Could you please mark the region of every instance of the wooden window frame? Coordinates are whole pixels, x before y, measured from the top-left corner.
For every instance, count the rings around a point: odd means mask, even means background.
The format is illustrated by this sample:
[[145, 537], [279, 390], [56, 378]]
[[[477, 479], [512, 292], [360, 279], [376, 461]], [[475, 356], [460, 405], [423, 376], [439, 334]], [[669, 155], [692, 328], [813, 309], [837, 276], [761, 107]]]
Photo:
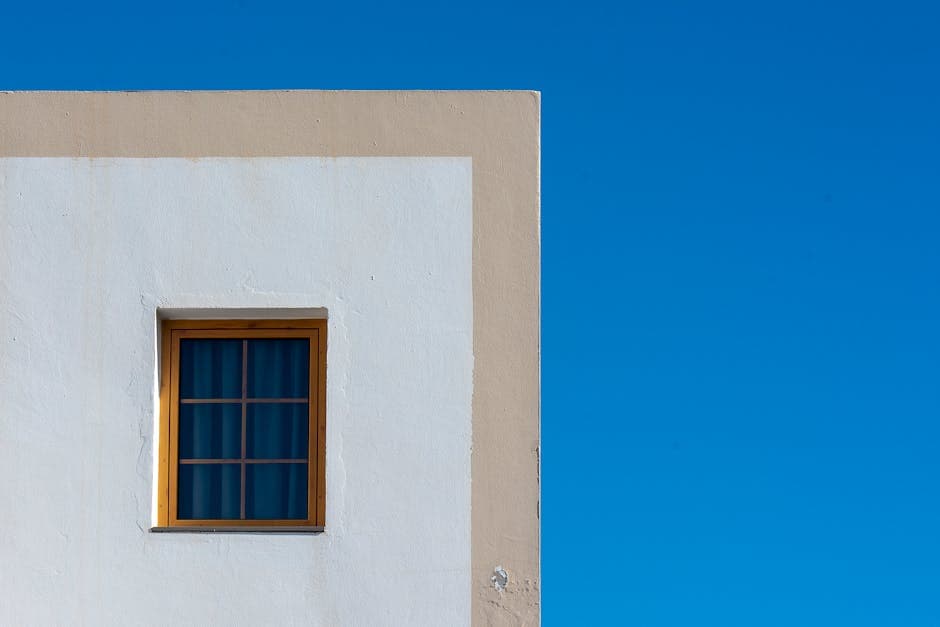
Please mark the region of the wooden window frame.
[[[322, 319], [241, 320], [163, 320], [161, 325], [159, 457], [157, 519], [157, 529], [207, 531], [322, 531], [325, 522], [326, 366], [327, 321]], [[177, 478], [179, 463], [179, 345], [182, 338], [223, 338], [230, 339], [283, 338], [306, 338], [310, 339], [308, 459], [308, 514], [306, 519], [273, 520], [247, 519], [179, 519], [177, 515]], [[243, 467], [248, 462], [240, 461]]]

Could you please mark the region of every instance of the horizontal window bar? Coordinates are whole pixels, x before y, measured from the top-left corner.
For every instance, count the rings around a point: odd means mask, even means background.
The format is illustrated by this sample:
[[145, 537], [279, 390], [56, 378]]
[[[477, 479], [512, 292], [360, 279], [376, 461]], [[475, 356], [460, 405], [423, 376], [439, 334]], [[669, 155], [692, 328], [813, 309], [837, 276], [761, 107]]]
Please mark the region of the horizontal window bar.
[[180, 404], [209, 404], [232, 403], [240, 403], [244, 402], [249, 403], [309, 403], [309, 398], [217, 398], [212, 399], [180, 399]]
[[179, 464], [239, 464], [243, 462], [250, 464], [292, 464], [307, 463], [308, 459], [298, 459], [294, 458], [288, 459], [265, 459], [243, 458], [232, 458], [226, 459], [180, 459]]

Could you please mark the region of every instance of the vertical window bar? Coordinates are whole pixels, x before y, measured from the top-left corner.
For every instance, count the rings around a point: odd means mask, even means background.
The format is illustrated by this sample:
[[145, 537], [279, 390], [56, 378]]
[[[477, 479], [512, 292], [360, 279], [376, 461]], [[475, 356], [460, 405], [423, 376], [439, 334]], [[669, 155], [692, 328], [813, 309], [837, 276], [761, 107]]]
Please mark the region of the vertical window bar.
[[240, 517], [243, 521], [246, 517], [246, 468], [247, 446], [247, 396], [248, 374], [248, 340], [244, 338], [242, 348], [243, 357], [242, 364], [241, 435], [241, 472]]

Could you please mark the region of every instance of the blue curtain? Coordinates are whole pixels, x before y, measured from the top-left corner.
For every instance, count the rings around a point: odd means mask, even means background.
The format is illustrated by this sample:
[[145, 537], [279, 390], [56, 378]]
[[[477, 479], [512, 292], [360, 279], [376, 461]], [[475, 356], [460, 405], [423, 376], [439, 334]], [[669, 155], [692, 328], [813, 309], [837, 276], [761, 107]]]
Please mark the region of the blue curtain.
[[306, 398], [309, 393], [309, 339], [257, 339], [248, 341], [248, 398]]
[[179, 408], [179, 459], [239, 459], [241, 455], [241, 403], [226, 404], [181, 404]]
[[180, 369], [179, 394], [181, 399], [230, 398], [239, 399], [242, 395], [242, 341], [223, 339], [183, 339], [180, 343]]
[[247, 459], [308, 459], [308, 423], [309, 407], [308, 403], [286, 403], [282, 404], [252, 403], [247, 406]]
[[305, 519], [307, 515], [307, 476], [308, 464], [248, 464], [246, 472], [246, 517], [256, 519]]
[[240, 487], [241, 463], [230, 464], [183, 464], [179, 465], [178, 506], [178, 518], [183, 519], [240, 519], [241, 498]]
[[[241, 507], [241, 447], [242, 413], [241, 402], [204, 404], [182, 402], [179, 407], [179, 454], [181, 460], [230, 459], [238, 463], [189, 464], [179, 464], [178, 515], [180, 519], [239, 519]], [[242, 399], [242, 340], [183, 339], [180, 346], [180, 399]], [[307, 399], [309, 394], [309, 339], [253, 339], [248, 341], [248, 398]], [[247, 403], [246, 408], [246, 459], [277, 459], [308, 460], [309, 424], [309, 402], [282, 402], [278, 403]], [[247, 519], [305, 519], [307, 515], [307, 489], [308, 463], [246, 463], [245, 506]]]

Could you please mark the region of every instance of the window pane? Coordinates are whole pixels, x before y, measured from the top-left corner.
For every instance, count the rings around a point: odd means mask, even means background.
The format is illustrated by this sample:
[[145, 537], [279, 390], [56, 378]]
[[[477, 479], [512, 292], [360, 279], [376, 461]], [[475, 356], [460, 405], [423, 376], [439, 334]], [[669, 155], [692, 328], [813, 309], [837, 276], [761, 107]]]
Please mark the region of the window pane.
[[294, 464], [248, 464], [246, 471], [246, 517], [250, 519], [298, 519], [302, 520], [307, 518], [307, 474], [308, 466], [305, 462]]
[[242, 394], [242, 340], [212, 339], [181, 339], [180, 344], [180, 371], [179, 390], [180, 398], [186, 399], [197, 398], [240, 398]]
[[178, 509], [178, 519], [238, 519], [240, 515], [241, 479], [240, 464], [179, 464]]
[[285, 403], [279, 404], [257, 403], [248, 405], [247, 416], [247, 457], [255, 459], [307, 459], [309, 443], [308, 434], [308, 403]]
[[304, 398], [308, 397], [309, 379], [309, 339], [256, 339], [248, 341], [248, 396], [252, 398]]
[[184, 459], [216, 459], [241, 457], [241, 404], [181, 404], [179, 408], [179, 458]]

